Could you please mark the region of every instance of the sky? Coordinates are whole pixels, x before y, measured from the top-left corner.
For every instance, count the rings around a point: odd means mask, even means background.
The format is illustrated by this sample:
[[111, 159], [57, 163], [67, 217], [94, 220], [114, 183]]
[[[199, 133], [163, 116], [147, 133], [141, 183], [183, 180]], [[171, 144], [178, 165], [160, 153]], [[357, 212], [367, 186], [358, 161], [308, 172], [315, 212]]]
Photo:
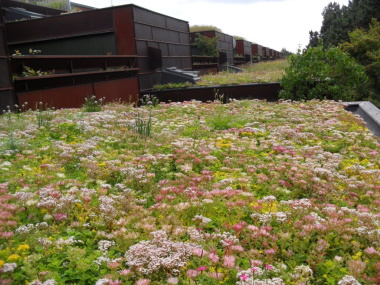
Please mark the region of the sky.
[[74, 0], [74, 2], [99, 8], [129, 4], [134, 4], [147, 9], [179, 19], [189, 22], [189, 26], [196, 25], [211, 25], [220, 28], [222, 32], [229, 35], [242, 37], [249, 41], [280, 51], [283, 47], [292, 52], [296, 52], [300, 48], [305, 47], [309, 41], [309, 30], [319, 31], [321, 27], [323, 18], [322, 15], [323, 9], [331, 2], [336, 2], [342, 5], [348, 5], [348, 0], [206, 0], [202, 1], [198, 0], [132, 0], [133, 2], [126, 0]]

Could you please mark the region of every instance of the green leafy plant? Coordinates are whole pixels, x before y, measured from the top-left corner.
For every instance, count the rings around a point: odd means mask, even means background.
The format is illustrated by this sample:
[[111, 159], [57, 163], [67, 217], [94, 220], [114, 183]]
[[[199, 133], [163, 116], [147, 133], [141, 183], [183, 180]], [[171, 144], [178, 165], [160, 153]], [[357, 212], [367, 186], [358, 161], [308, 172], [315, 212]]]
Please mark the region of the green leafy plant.
[[180, 88], [185, 88], [194, 86], [195, 85], [189, 82], [182, 82], [180, 83], [174, 83], [160, 84], [154, 85], [154, 87], [153, 88], [157, 90], [173, 89]]
[[343, 43], [340, 47], [341, 49], [349, 54], [356, 59], [356, 61], [363, 65], [368, 76], [370, 80], [369, 85], [370, 89], [370, 95], [368, 99], [380, 106], [380, 23], [376, 19], [372, 19], [369, 30], [357, 29], [349, 33], [350, 41]]
[[44, 106], [43, 102], [39, 102], [36, 113], [37, 124], [39, 128], [44, 127], [48, 127], [53, 117], [54, 108], [47, 107], [46, 105]]
[[91, 96], [86, 98], [85, 97], [85, 102], [82, 107], [82, 110], [85, 112], [98, 112], [102, 111], [102, 107], [104, 103], [105, 99], [104, 97], [97, 100], [96, 96], [94, 95]]
[[159, 99], [154, 95], [149, 94], [144, 94], [140, 100], [142, 105], [150, 106], [154, 107], [158, 106], [159, 102]]
[[353, 101], [359, 98], [359, 94], [365, 86], [368, 79], [362, 66], [356, 63], [354, 59], [342, 51], [338, 48], [333, 48], [325, 50], [321, 47], [310, 48], [306, 50], [300, 51], [295, 55], [289, 57], [289, 66], [286, 70], [286, 74], [281, 79], [281, 86], [285, 89], [280, 92], [280, 97], [286, 99], [299, 100], [322, 99], [326, 98], [336, 100]]
[[201, 55], [208, 56], [218, 56], [219, 54], [219, 50], [217, 46], [218, 37], [211, 38], [204, 36], [197, 32], [196, 36], [195, 41], [193, 45], [200, 51]]
[[151, 133], [152, 125], [152, 108], [149, 109], [149, 114], [147, 118], [143, 116], [140, 112], [138, 112], [135, 118], [135, 131], [140, 135], [143, 137], [150, 137]]
[[24, 66], [24, 71], [22, 72], [21, 77], [26, 77], [39, 76], [43, 76], [50, 75], [54, 73], [54, 71], [47, 71], [35, 70], [27, 66]]

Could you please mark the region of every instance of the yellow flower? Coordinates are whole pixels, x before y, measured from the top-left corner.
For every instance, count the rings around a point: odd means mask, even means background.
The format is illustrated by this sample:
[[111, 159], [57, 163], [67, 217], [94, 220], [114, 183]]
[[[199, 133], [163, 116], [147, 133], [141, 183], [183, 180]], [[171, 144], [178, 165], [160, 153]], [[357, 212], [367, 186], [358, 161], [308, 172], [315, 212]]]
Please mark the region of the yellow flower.
[[25, 244], [20, 244], [17, 248], [18, 251], [24, 251], [25, 249], [25, 251], [29, 249], [30, 248], [29, 245]]
[[9, 261], [17, 261], [20, 257], [20, 255], [16, 254], [12, 254], [6, 259]]
[[0, 260], [0, 267], [2, 267], [3, 266], [5, 262], [2, 260]]

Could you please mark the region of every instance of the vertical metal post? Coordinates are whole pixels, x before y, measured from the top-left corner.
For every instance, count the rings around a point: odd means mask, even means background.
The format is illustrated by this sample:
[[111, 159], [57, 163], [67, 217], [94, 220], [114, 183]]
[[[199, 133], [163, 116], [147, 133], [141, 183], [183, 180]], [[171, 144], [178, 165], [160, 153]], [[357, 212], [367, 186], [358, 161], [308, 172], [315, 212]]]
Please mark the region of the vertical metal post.
[[3, 17], [2, 2], [0, 1], [0, 115], [4, 109], [5, 111], [8, 106], [13, 109], [15, 104], [17, 103], [17, 99], [15, 95], [13, 84], [11, 69], [10, 58], [8, 52], [8, 48], [5, 29], [5, 21]]

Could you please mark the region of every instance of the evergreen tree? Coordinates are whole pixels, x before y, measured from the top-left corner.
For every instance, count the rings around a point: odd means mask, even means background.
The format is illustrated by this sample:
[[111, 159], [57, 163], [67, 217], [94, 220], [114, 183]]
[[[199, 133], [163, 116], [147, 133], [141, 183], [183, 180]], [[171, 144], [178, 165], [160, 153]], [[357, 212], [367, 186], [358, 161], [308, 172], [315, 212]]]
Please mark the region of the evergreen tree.
[[[325, 47], [336, 46], [344, 42], [350, 41], [348, 33], [358, 28], [368, 28], [372, 18], [380, 19], [380, 0], [350, 0], [347, 6], [343, 5], [342, 8], [338, 3], [334, 2], [329, 3], [324, 9], [323, 14], [323, 20], [319, 36], [322, 40]], [[310, 31], [310, 41], [308, 47], [315, 47], [316, 39], [316, 32]]]
[[370, 90], [367, 98], [360, 98], [370, 100], [378, 106], [380, 106], [380, 23], [375, 19], [373, 19], [369, 29], [366, 30], [359, 28], [349, 33], [350, 41], [343, 43], [340, 47], [342, 50], [348, 53], [355, 58], [357, 62], [364, 66], [367, 74], [370, 80]]
[[315, 31], [311, 31], [313, 30], [309, 31], [309, 43], [307, 47], [308, 48], [313, 47], [317, 47], [319, 45], [320, 41], [320, 37], [319, 32]]
[[284, 57], [289, 57], [287, 56], [293, 55], [293, 53], [289, 51], [285, 48], [281, 48], [283, 49], [280, 51]]

